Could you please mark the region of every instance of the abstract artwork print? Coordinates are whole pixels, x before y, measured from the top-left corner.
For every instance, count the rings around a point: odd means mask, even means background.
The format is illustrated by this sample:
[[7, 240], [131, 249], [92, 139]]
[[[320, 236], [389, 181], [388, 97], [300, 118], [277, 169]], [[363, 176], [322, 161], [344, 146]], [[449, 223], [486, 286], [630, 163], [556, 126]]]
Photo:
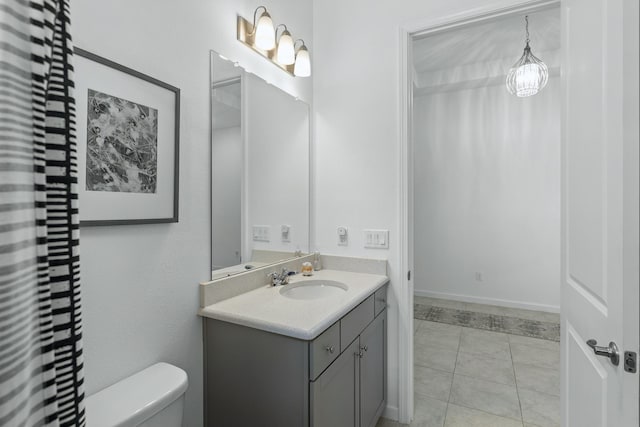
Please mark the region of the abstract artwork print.
[[157, 173], [158, 110], [153, 108], [94, 90], [88, 89], [87, 120], [86, 191], [97, 191], [129, 193], [156, 193]]

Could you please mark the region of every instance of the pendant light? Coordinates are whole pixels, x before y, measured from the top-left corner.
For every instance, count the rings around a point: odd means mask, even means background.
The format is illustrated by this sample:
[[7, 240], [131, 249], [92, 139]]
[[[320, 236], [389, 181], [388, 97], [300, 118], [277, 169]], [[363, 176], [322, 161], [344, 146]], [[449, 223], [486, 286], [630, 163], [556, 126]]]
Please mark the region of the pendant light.
[[529, 27], [528, 16], [525, 16], [526, 28], [526, 43], [523, 54], [517, 62], [512, 66], [507, 75], [506, 84], [509, 93], [521, 97], [526, 97], [534, 95], [544, 88], [548, 80], [548, 69], [545, 63], [531, 53], [529, 33]]
[[[264, 6], [259, 6], [254, 13], [254, 30], [255, 36], [254, 38], [256, 47], [263, 50], [268, 51], [275, 47], [275, 33], [272, 19], [267, 10]], [[257, 14], [260, 9], [264, 9], [263, 13], [261, 14], [256, 23]]]
[[297, 39], [296, 44], [299, 40], [301, 42], [301, 46], [297, 49], [294, 67], [294, 75], [298, 77], [307, 77], [311, 75], [311, 71], [310, 58], [308, 50], [302, 39]]
[[289, 65], [294, 64], [295, 60], [295, 56], [294, 43], [291, 35], [287, 28], [285, 24], [280, 24], [276, 29], [276, 37], [279, 28], [283, 27], [284, 29], [278, 39], [277, 44], [277, 49], [276, 60], [281, 64], [285, 65]]

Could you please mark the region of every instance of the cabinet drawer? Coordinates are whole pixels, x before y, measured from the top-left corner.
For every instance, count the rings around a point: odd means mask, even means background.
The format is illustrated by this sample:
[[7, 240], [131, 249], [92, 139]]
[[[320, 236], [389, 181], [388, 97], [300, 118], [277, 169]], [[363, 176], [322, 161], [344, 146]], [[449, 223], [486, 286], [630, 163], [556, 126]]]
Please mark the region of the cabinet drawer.
[[340, 339], [341, 349], [345, 349], [364, 329], [374, 318], [374, 295], [372, 295], [365, 300], [346, 315], [342, 319], [340, 322], [341, 327], [340, 334]]
[[337, 322], [324, 332], [310, 343], [310, 348], [309, 352], [310, 356], [310, 376], [311, 380], [315, 380], [324, 370], [340, 353], [340, 322]]
[[374, 295], [375, 301], [374, 300], [375, 316], [376, 316], [386, 308], [387, 302], [387, 285], [383, 286], [383, 287], [376, 291]]

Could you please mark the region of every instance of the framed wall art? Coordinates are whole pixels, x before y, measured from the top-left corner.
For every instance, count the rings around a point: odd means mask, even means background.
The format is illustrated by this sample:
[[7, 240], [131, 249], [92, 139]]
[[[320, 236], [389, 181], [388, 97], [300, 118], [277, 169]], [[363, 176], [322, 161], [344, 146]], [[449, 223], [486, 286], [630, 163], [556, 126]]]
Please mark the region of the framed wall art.
[[178, 222], [180, 89], [146, 75], [76, 47], [74, 64], [75, 92], [77, 115], [78, 172], [79, 188], [79, 209], [81, 226], [97, 226]]

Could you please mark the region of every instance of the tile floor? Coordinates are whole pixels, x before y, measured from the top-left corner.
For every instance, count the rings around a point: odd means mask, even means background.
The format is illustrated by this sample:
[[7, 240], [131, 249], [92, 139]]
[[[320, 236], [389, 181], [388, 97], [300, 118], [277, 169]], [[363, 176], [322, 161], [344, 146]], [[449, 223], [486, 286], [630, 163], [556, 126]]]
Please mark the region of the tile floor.
[[[420, 320], [415, 320], [414, 351], [414, 372], [415, 414], [411, 427], [551, 427], [560, 426], [559, 378], [560, 348], [556, 342]], [[559, 316], [554, 314], [415, 297], [429, 304], [488, 313], [559, 322]], [[376, 427], [399, 427], [404, 425], [382, 418]]]

